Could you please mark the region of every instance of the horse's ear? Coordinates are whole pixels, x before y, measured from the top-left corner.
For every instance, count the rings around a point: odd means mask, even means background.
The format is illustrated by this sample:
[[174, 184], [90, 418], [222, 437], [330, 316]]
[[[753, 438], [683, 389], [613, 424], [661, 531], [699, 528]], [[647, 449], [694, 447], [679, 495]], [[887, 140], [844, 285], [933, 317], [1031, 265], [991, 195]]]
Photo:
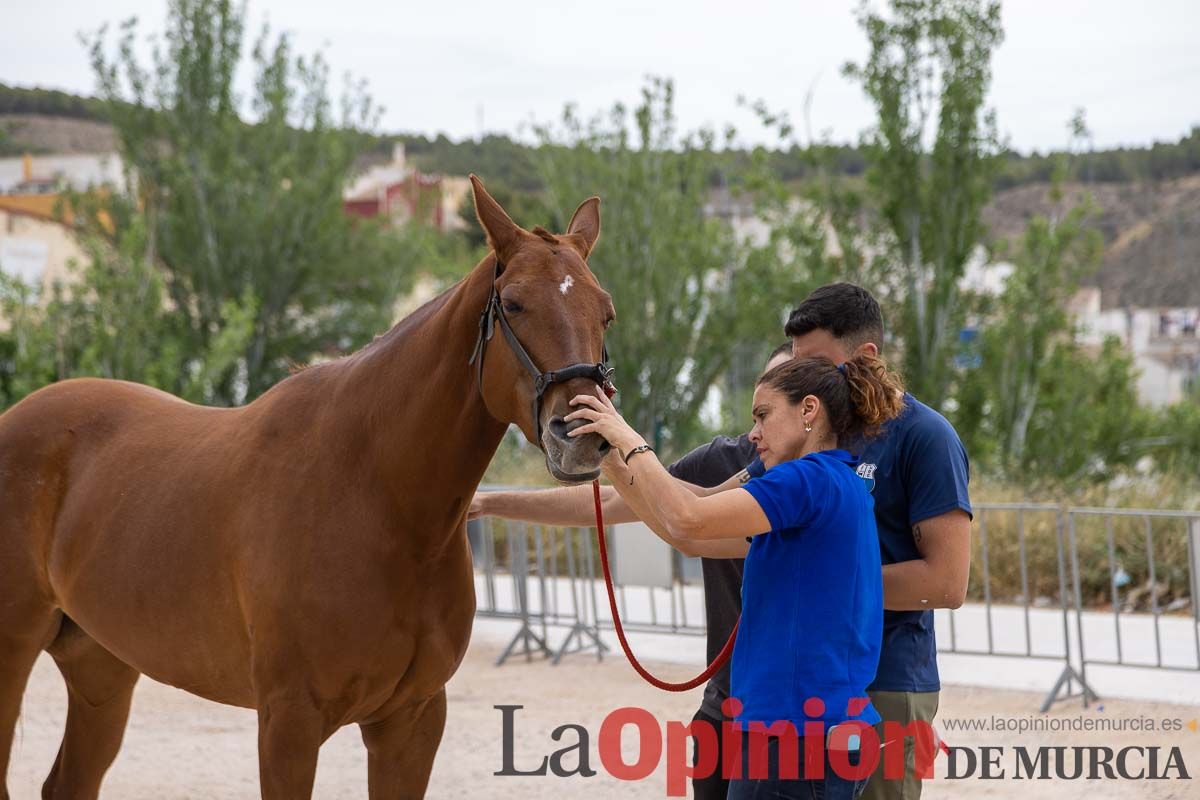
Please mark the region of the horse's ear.
[[521, 230], [496, 201], [484, 188], [483, 184], [475, 174], [470, 174], [470, 178], [477, 217], [487, 236], [488, 243], [502, 262], [510, 258], [519, 240]]
[[594, 247], [600, 233], [600, 198], [593, 196], [582, 203], [574, 213], [567, 230], [567, 235], [573, 236], [584, 245], [583, 255], [586, 259]]

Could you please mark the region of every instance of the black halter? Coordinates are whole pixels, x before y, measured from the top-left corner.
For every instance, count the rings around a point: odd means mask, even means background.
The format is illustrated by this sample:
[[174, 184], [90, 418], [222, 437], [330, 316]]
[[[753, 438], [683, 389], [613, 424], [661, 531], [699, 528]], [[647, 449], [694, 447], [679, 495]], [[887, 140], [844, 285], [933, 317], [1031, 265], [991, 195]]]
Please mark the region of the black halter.
[[478, 386], [482, 396], [483, 360], [486, 344], [493, 337], [495, 321], [499, 321], [501, 330], [516, 358], [533, 378], [534, 390], [533, 414], [537, 433], [536, 442], [541, 447], [542, 431], [541, 412], [544, 393], [551, 385], [579, 378], [592, 379], [610, 398], [617, 391], [611, 380], [614, 369], [607, 365], [608, 355], [606, 345], [603, 349], [601, 362], [593, 364], [578, 363], [555, 371], [540, 372], [513, 332], [504, 314], [496, 284], [503, 267], [497, 255], [490, 296], [480, 316], [478, 338], [469, 365], [478, 362]]

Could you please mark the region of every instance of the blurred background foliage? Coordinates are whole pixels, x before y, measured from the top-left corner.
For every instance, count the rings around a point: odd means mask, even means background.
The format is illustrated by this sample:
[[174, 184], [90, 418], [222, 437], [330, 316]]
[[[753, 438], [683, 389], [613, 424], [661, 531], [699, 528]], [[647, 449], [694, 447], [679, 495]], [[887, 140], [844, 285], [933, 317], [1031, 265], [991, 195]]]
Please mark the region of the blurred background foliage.
[[[771, 146], [742, 147], [733, 129], [679, 130], [670, 78], [648, 77], [639, 99], [588, 117], [569, 105], [559, 119], [533, 124], [526, 142], [495, 134], [472, 141], [378, 132], [378, 112], [363, 82], [332, 90], [329, 65], [319, 56], [297, 54], [287, 34], [246, 30], [246, 8], [224, 0], [176, 0], [150, 61], [139, 60], [132, 42], [142, 33], [132, 21], [86, 40], [99, 90], [95, 98], [0, 86], [0, 155], [28, 152], [3, 121], [15, 114], [57, 116], [109, 125], [129, 175], [126, 188], [69, 196], [69, 215], [87, 254], [72, 282], [42, 294], [12, 277], [0, 279], [0, 402], [5, 408], [45, 383], [83, 374], [142, 381], [198, 402], [227, 405], [250, 402], [299, 363], [348, 354], [388, 327], [420, 282], [442, 288], [464, 275], [485, 253], [469, 199], [458, 211], [467, 228], [450, 233], [417, 223], [395, 228], [344, 213], [342, 190], [364, 167], [387, 160], [395, 143], [426, 173], [479, 174], [518, 223], [561, 229], [580, 200], [602, 196], [603, 233], [590, 265], [617, 302], [618, 320], [609, 337], [624, 413], [669, 459], [713, 436], [747, 429], [749, 391], [768, 353], [781, 342], [785, 316], [812, 288], [836, 279], [864, 283], [881, 298], [889, 325], [884, 352], [901, 368], [912, 391], [952, 419], [969, 449], [978, 499], [1085, 499], [1196, 507], [1200, 455], [1200, 406], [1195, 395], [1162, 410], [1138, 405], [1132, 359], [1115, 340], [1095, 348], [1082, 343], [1066, 304], [1100, 267], [1103, 245], [1091, 192], [1107, 182], [1167, 181], [1200, 173], [1200, 127], [1180, 142], [1095, 152], [1083, 113], [1067, 121], [1062, 152], [1022, 155], [1008, 149], [987, 101], [992, 54], [1002, 38], [998, 3], [985, 0], [913, 0], [858, 14], [868, 51], [861, 63], [845, 65], [876, 110], [874, 123], [855, 145], [822, 140], [760, 101], [745, 101], [778, 140]], [[1019, 232], [999, 235], [987, 224], [985, 208], [996, 192], [1024, 185], [1044, 195]], [[547, 481], [540, 453], [513, 434], [502, 445], [487, 480], [506, 483]], [[999, 293], [981, 293], [962, 280], [976, 260], [1013, 266]], [[731, 215], [758, 220], [758, 237], [736, 234]], [[252, 74], [248, 96], [238, 96], [232, 78], [239, 69]]]

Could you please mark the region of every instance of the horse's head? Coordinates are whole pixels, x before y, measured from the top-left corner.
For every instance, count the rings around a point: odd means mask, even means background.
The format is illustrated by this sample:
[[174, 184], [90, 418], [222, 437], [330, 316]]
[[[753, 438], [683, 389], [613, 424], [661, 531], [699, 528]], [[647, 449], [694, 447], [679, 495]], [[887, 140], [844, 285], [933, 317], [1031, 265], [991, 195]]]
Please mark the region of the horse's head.
[[[537, 226], [530, 232], [518, 227], [472, 174], [475, 210], [498, 262], [495, 288], [503, 318], [483, 323], [492, 336], [483, 361], [481, 391], [489, 413], [497, 419], [518, 424], [528, 440], [543, 449], [549, 471], [558, 481], [573, 482], [594, 479], [609, 444], [596, 434], [568, 438], [567, 431], [587, 423], [582, 420], [566, 423], [562, 419], [573, 409], [567, 404], [574, 395], [601, 391], [592, 375], [549, 380], [539, 404], [532, 369], [521, 361], [518, 349], [523, 348], [537, 373], [543, 374], [578, 365], [578, 374], [603, 361], [604, 333], [616, 314], [609, 294], [601, 287], [585, 262], [600, 235], [599, 198], [586, 199], [576, 210], [565, 233], [557, 236]], [[502, 328], [505, 321], [520, 346], [515, 348]], [[490, 259], [482, 268], [493, 269]]]

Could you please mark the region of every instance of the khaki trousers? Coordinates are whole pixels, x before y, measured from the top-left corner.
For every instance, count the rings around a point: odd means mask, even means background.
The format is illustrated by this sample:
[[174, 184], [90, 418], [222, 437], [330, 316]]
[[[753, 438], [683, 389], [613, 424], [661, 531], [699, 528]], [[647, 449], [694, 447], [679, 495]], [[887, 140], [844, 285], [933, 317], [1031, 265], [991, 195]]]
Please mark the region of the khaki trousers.
[[[878, 725], [881, 743], [883, 739], [883, 723], [889, 721], [905, 725], [921, 720], [932, 723], [938, 709], [939, 692], [914, 693], [910, 692], [870, 691], [869, 695], [873, 705], [884, 721]], [[860, 800], [917, 800], [921, 797], [922, 780], [914, 774], [915, 746], [912, 737], [904, 739], [905, 773], [903, 780], [884, 780], [884, 760], [882, 753], [879, 765], [871, 777]]]

